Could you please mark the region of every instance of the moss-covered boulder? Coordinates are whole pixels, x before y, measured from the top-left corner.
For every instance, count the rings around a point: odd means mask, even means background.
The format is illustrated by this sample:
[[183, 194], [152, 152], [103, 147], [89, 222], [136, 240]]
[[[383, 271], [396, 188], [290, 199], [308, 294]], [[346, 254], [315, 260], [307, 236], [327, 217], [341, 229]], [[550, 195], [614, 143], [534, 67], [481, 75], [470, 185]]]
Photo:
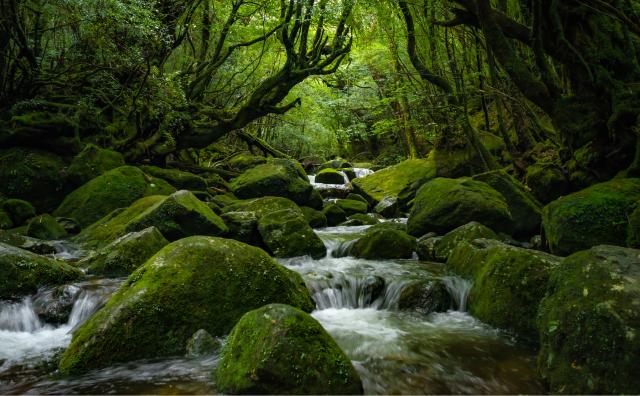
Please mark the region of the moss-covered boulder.
[[263, 246], [262, 239], [258, 231], [258, 218], [254, 212], [244, 211], [233, 211], [231, 212], [224, 213], [220, 216], [228, 228], [225, 237], [243, 242], [255, 246]]
[[24, 295], [34, 294], [41, 286], [56, 285], [75, 280], [83, 276], [82, 271], [63, 262], [46, 257], [40, 256], [31, 252], [6, 244], [0, 242], [0, 299], [16, 299]]
[[427, 261], [442, 261], [436, 257], [435, 248], [442, 238], [442, 236], [438, 236], [434, 233], [430, 233], [422, 237], [417, 240], [416, 252], [420, 260]]
[[68, 236], [67, 231], [58, 222], [54, 217], [48, 214], [44, 214], [33, 218], [28, 222], [26, 233], [27, 236], [43, 240], [54, 240], [61, 239]]
[[92, 144], [88, 144], [79, 154], [74, 157], [69, 166], [68, 171], [69, 179], [70, 183], [77, 187], [82, 185], [108, 171], [126, 165], [123, 156], [118, 152], [112, 150], [104, 149]]
[[41, 213], [53, 211], [64, 198], [67, 192], [66, 183], [66, 177], [67, 165], [60, 157], [44, 151], [27, 148], [16, 147], [5, 150], [0, 150], [0, 193], [10, 198], [16, 198], [25, 200], [33, 204], [37, 211]]
[[464, 241], [471, 241], [481, 238], [495, 240], [499, 240], [498, 235], [489, 228], [477, 222], [470, 222], [451, 231], [438, 240], [434, 247], [434, 257], [439, 261], [446, 261], [452, 250], [459, 244]]
[[129, 166], [124, 166], [109, 171], [93, 179], [69, 194], [54, 212], [55, 216], [75, 218], [81, 226], [85, 227], [95, 222], [111, 212], [115, 209], [129, 206], [142, 197], [153, 195], [167, 195], [172, 193], [176, 190], [162, 179], [153, 178], [146, 175], [138, 168]]
[[204, 178], [194, 174], [176, 169], [169, 169], [152, 166], [142, 166], [140, 167], [146, 174], [165, 180], [174, 187], [178, 189], [182, 189], [198, 191], [204, 191], [208, 188], [207, 183]]
[[473, 180], [484, 182], [500, 193], [504, 198], [507, 204], [513, 220], [513, 231], [515, 235], [530, 236], [540, 232], [541, 216], [541, 212], [542, 206], [532, 194], [524, 188], [524, 186], [509, 174], [502, 170], [497, 170], [473, 176]]
[[192, 235], [203, 235], [214, 236], [224, 234], [228, 229], [223, 220], [210, 209], [206, 204], [199, 200], [188, 190], [180, 190], [150, 207], [128, 223], [126, 227], [127, 232], [139, 231], [152, 226], [156, 227], [168, 240], [172, 241]]
[[284, 197], [290, 199], [299, 205], [303, 205], [317, 208], [317, 202], [313, 198], [313, 189], [302, 167], [296, 162], [292, 160], [279, 160], [271, 159], [268, 163], [257, 166], [248, 170], [231, 182], [230, 186], [234, 194], [239, 198], [244, 199], [257, 198], [265, 196], [271, 196]]
[[360, 201], [368, 205], [369, 203], [364, 197], [358, 194], [353, 193], [349, 193], [346, 197], [346, 199]]
[[472, 221], [477, 221], [497, 231], [511, 232], [512, 226], [512, 218], [507, 203], [501, 194], [485, 183], [464, 178], [458, 179], [437, 178], [423, 185], [418, 192], [414, 201], [414, 205], [408, 220], [407, 228], [410, 235], [419, 236], [432, 232], [443, 234]]
[[315, 319], [301, 310], [282, 304], [271, 304], [245, 314], [233, 329], [223, 350], [221, 362], [216, 371], [216, 384], [219, 392], [231, 394], [363, 394], [362, 382], [349, 359], [331, 337]]
[[368, 232], [351, 246], [349, 250], [349, 255], [360, 258], [369, 259], [407, 259], [411, 258], [416, 248], [416, 239], [402, 231], [391, 229], [375, 229]]
[[77, 265], [86, 269], [89, 274], [103, 275], [113, 277], [120, 277], [129, 275], [148, 260], [152, 256], [169, 243], [159, 231], [154, 227], [150, 227], [138, 232], [129, 233], [119, 238], [95, 253], [79, 261]]
[[318, 172], [325, 169], [331, 169], [352, 168], [352, 164], [343, 159], [339, 158], [329, 161], [328, 161], [322, 164], [318, 167]]
[[379, 220], [374, 217], [370, 215], [361, 213], [357, 213], [348, 217], [346, 221], [340, 224], [340, 226], [355, 226], [374, 225], [379, 223]]
[[315, 183], [332, 184], [345, 184], [344, 175], [337, 170], [331, 168], [327, 168], [322, 170], [318, 172], [315, 178]]
[[2, 202], [1, 206], [4, 212], [8, 214], [14, 226], [20, 226], [26, 223], [30, 219], [36, 215], [36, 211], [33, 205], [25, 200], [17, 199], [7, 199]]
[[258, 222], [258, 229], [266, 246], [275, 257], [294, 257], [308, 255], [314, 258], [321, 258], [326, 256], [326, 249], [322, 241], [308, 224], [303, 216], [299, 215], [296, 211], [284, 210], [273, 212], [260, 218]]
[[315, 307], [301, 277], [279, 265], [262, 250], [237, 241], [212, 237], [195, 236], [179, 240], [166, 246], [132, 274], [111, 298], [107, 304], [75, 331], [71, 344], [60, 359], [59, 368], [62, 374], [75, 374], [125, 361], [181, 354], [185, 354], [187, 341], [198, 329], [204, 329], [215, 337], [227, 334], [244, 313], [270, 303], [285, 303], [309, 312]]
[[565, 259], [563, 263], [552, 270], [549, 281], [548, 294], [540, 305], [538, 323], [541, 347], [538, 358], [539, 371], [550, 386], [551, 393], [578, 394], [640, 394], [640, 378], [638, 374], [640, 350], [640, 250], [603, 245], [573, 254]]
[[186, 357], [199, 357], [209, 355], [218, 352], [222, 347], [221, 341], [213, 337], [205, 329], [200, 329], [194, 333], [192, 337], [188, 340], [186, 348]]
[[281, 210], [291, 210], [303, 216], [303, 212], [297, 204], [289, 199], [281, 197], [268, 197], [270, 196], [254, 199], [237, 201], [223, 208], [223, 213], [234, 211], [251, 212], [255, 214], [258, 219], [270, 213]]
[[347, 216], [344, 210], [334, 203], [329, 203], [324, 206], [322, 212], [327, 219], [328, 226], [336, 226], [342, 223], [346, 220]]
[[531, 189], [534, 196], [541, 202], [545, 204], [550, 202], [563, 195], [567, 194], [570, 190], [570, 186], [566, 176], [561, 167], [554, 163], [550, 163], [538, 162], [528, 167], [525, 179], [526, 185]]
[[323, 212], [312, 208], [302, 206], [301, 209], [304, 217], [308, 224], [313, 228], [321, 228], [326, 227], [328, 223], [326, 217]]
[[239, 171], [244, 171], [248, 169], [252, 168], [258, 165], [264, 164], [268, 161], [265, 157], [252, 155], [247, 153], [241, 153], [234, 156], [227, 161], [227, 164], [233, 169]]
[[418, 312], [424, 314], [428, 314], [434, 312], [445, 312], [450, 309], [454, 308], [454, 301], [442, 279], [433, 278], [429, 279], [411, 281], [402, 288], [398, 301], [398, 308], [402, 310], [409, 310]]
[[615, 179], [608, 182], [597, 184], [575, 193], [563, 197], [547, 205], [543, 210], [543, 225], [545, 236], [551, 252], [560, 255], [567, 255], [600, 244], [625, 245], [628, 227], [628, 218], [634, 210], [637, 202], [640, 198], [640, 178], [631, 179]]
[[363, 214], [367, 212], [368, 206], [367, 204], [363, 202], [358, 200], [344, 199], [340, 199], [335, 202], [336, 205], [344, 211], [347, 216], [350, 216], [356, 214]]
[[543, 252], [520, 248], [493, 240], [477, 239], [471, 242], [463, 242], [454, 249], [447, 262], [447, 266], [455, 272], [474, 281], [469, 297], [469, 309], [472, 314], [490, 325], [510, 331], [523, 340], [535, 343], [538, 337], [536, 319], [539, 304], [545, 294], [550, 271], [561, 263], [561, 258]]

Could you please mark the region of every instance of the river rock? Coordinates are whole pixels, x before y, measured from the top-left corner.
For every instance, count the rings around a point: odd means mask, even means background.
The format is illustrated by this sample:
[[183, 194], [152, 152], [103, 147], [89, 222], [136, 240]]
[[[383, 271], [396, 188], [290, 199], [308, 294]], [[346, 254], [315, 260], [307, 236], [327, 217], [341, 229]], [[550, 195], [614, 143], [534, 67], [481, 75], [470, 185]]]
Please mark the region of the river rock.
[[347, 215], [344, 210], [334, 203], [329, 203], [324, 206], [322, 211], [326, 218], [327, 218], [327, 222], [329, 226], [336, 226], [341, 223], [345, 221], [347, 217]]
[[171, 241], [194, 235], [207, 235], [212, 236], [224, 234], [228, 229], [223, 220], [210, 209], [206, 204], [199, 200], [190, 192], [186, 190], [180, 190], [155, 204], [147, 209], [131, 221], [126, 227], [127, 232], [139, 231], [152, 226], [156, 227], [164, 237]]
[[318, 172], [325, 169], [333, 169], [348, 168], [352, 168], [352, 164], [343, 159], [338, 158], [330, 161], [328, 161], [322, 164], [318, 167]]
[[640, 250], [603, 245], [573, 254], [551, 271], [547, 295], [540, 305], [538, 324], [541, 346], [538, 358], [539, 371], [550, 386], [551, 393], [578, 394], [640, 394], [640, 378], [637, 373], [640, 348]]
[[124, 166], [109, 171], [93, 179], [69, 194], [54, 212], [55, 216], [75, 218], [81, 226], [85, 227], [97, 221], [115, 209], [129, 206], [142, 197], [153, 195], [167, 195], [172, 193], [176, 190], [163, 180], [147, 176], [140, 169], [130, 166]]
[[188, 339], [199, 329], [204, 329], [215, 337], [227, 334], [244, 313], [270, 303], [286, 303], [309, 312], [315, 308], [303, 280], [299, 275], [279, 265], [262, 250], [237, 241], [212, 237], [195, 236], [182, 239], [166, 246], [132, 274], [110, 299], [106, 305], [75, 331], [70, 345], [61, 357], [59, 368], [62, 375], [82, 373], [95, 368], [106, 367], [118, 362], [180, 354], [185, 354]]
[[258, 230], [258, 218], [254, 212], [244, 211], [234, 211], [225, 213], [220, 216], [229, 229], [228, 230], [225, 235], [226, 237], [240, 241], [255, 246], [262, 246], [262, 240]]
[[272, 197], [268, 196], [255, 199], [237, 201], [227, 204], [223, 209], [223, 213], [234, 211], [253, 212], [258, 219], [270, 213], [281, 210], [291, 210], [303, 216], [303, 212], [297, 204], [289, 199], [282, 197]]
[[267, 162], [267, 158], [246, 153], [241, 153], [234, 156], [227, 161], [227, 164], [233, 169], [239, 171], [245, 171], [258, 165], [264, 164]]
[[62, 284], [62, 283], [75, 280], [83, 276], [82, 271], [63, 262], [46, 257], [40, 256], [33, 253], [4, 243], [0, 243], [0, 299], [16, 299], [24, 295], [34, 294], [41, 286]]
[[297, 212], [285, 209], [268, 214], [262, 217], [258, 221], [258, 229], [266, 246], [275, 257], [294, 257], [308, 255], [314, 258], [321, 258], [326, 256], [326, 249], [322, 241], [308, 224], [302, 215], [301, 217]]
[[43, 240], [55, 240], [63, 238], [68, 235], [65, 229], [58, 222], [55, 218], [48, 214], [45, 214], [38, 216], [31, 219], [28, 224], [26, 234], [27, 236]]
[[368, 206], [367, 204], [363, 202], [358, 200], [344, 199], [339, 199], [334, 203], [344, 211], [347, 217], [356, 214], [364, 214], [367, 212]]
[[220, 341], [212, 336], [204, 329], [200, 329], [194, 333], [192, 337], [188, 340], [186, 348], [186, 357], [199, 357], [212, 354], [218, 352], [222, 345]]
[[547, 205], [543, 211], [543, 226], [546, 239], [551, 252], [560, 255], [567, 255], [600, 244], [622, 245], [626, 243], [628, 227], [628, 218], [634, 210], [640, 197], [640, 178], [630, 178], [628, 179], [615, 179], [608, 182], [597, 184], [575, 193], [563, 197]]
[[459, 244], [464, 241], [471, 241], [482, 238], [486, 239], [499, 240], [498, 235], [489, 228], [477, 222], [470, 222], [451, 231], [438, 240], [434, 247], [434, 255], [437, 261], [446, 261], [452, 250]]
[[436, 248], [437, 244], [442, 240], [442, 236], [431, 236], [436, 233], [429, 233], [427, 237], [422, 237], [417, 241], [416, 252], [420, 260], [427, 261], [440, 261], [443, 259], [436, 257]]
[[304, 217], [308, 224], [313, 228], [322, 228], [327, 226], [328, 222], [326, 217], [322, 211], [307, 207], [301, 207]]
[[407, 227], [409, 234], [416, 236], [421, 236], [428, 232], [445, 233], [472, 221], [477, 221], [497, 231], [509, 232], [512, 228], [512, 217], [507, 204], [503, 196], [487, 184], [466, 178], [458, 179], [437, 178], [423, 185], [418, 192], [414, 201], [414, 205], [408, 220]]
[[371, 231], [368, 230], [365, 235], [356, 241], [349, 249], [349, 254], [355, 257], [367, 259], [411, 259], [416, 248], [416, 239], [402, 231], [391, 229], [375, 229]]
[[79, 154], [74, 157], [68, 169], [69, 180], [74, 186], [78, 187], [108, 171], [125, 165], [124, 157], [119, 152], [101, 148], [92, 144], [87, 144]]
[[372, 216], [367, 214], [362, 213], [358, 213], [348, 217], [346, 221], [340, 224], [340, 226], [354, 226], [373, 225], [378, 224], [379, 220]]
[[402, 289], [398, 302], [398, 308], [402, 310], [412, 310], [424, 314], [428, 314], [434, 312], [445, 312], [454, 307], [454, 301], [449, 292], [445, 284], [440, 279], [432, 278], [434, 279], [418, 280], [412, 281]]
[[216, 371], [216, 384], [220, 392], [231, 394], [363, 394], [362, 382], [348, 358], [331, 337], [315, 319], [301, 310], [283, 304], [271, 304], [245, 314], [233, 329], [223, 350], [221, 362]]
[[322, 170], [318, 172], [315, 178], [315, 183], [332, 184], [345, 184], [344, 175], [335, 169], [328, 168]]
[[77, 265], [81, 267], [87, 268], [88, 273], [113, 277], [127, 276], [148, 260], [152, 256], [169, 243], [156, 227], [150, 227], [137, 232], [131, 232], [117, 239], [97, 252], [79, 261]]

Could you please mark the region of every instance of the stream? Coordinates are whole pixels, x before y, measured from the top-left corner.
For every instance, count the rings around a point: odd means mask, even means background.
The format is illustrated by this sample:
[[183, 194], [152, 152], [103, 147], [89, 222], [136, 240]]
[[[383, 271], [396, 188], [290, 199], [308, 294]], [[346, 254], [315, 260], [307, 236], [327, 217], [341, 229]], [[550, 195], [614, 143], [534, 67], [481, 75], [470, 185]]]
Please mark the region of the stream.
[[[415, 260], [366, 260], [349, 257], [336, 258], [331, 255], [363, 234], [367, 227], [332, 227], [316, 230], [328, 249], [327, 257], [317, 260], [306, 257], [278, 260], [281, 264], [302, 275], [316, 303], [316, 309], [312, 314], [333, 337], [353, 362], [363, 381], [366, 394], [541, 394], [544, 390], [535, 375], [535, 352], [518, 344], [501, 332], [484, 324], [465, 312], [466, 298], [471, 286], [468, 281], [447, 274], [443, 265]], [[212, 374], [219, 360], [217, 355], [194, 359], [181, 357], [136, 361], [110, 367], [71, 378], [56, 378], [56, 356], [69, 344], [73, 330], [103, 305], [124, 279], [102, 279], [96, 278], [55, 288], [42, 289], [35, 295], [14, 303], [0, 303], [0, 394], [208, 394], [216, 392]], [[455, 304], [448, 311], [426, 314], [412, 310], [399, 310], [398, 303], [402, 290], [412, 282], [432, 278], [442, 279]], [[78, 256], [67, 245], [59, 258], [74, 258]], [[51, 325], [51, 318], [66, 319]]]

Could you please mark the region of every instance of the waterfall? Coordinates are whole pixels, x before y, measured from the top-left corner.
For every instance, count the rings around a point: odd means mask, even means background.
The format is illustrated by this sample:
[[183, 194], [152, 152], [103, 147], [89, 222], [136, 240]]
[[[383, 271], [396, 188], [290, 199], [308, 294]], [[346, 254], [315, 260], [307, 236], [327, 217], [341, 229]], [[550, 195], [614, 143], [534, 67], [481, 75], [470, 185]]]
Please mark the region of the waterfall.
[[370, 169], [364, 168], [353, 168], [356, 178], [366, 177], [367, 176], [374, 173], [375, 172]]
[[472, 282], [466, 279], [456, 276], [447, 276], [442, 279], [450, 294], [453, 298], [458, 308], [457, 310], [462, 312], [466, 312], [467, 300], [472, 286]]
[[104, 297], [99, 293], [91, 293], [87, 291], [82, 291], [75, 302], [71, 311], [67, 325], [71, 327], [72, 329], [82, 323], [92, 315], [96, 310], [104, 304]]
[[3, 330], [15, 332], [32, 332], [42, 328], [42, 324], [34, 310], [33, 303], [31, 298], [26, 298], [18, 303], [5, 303], [0, 306], [0, 330]]

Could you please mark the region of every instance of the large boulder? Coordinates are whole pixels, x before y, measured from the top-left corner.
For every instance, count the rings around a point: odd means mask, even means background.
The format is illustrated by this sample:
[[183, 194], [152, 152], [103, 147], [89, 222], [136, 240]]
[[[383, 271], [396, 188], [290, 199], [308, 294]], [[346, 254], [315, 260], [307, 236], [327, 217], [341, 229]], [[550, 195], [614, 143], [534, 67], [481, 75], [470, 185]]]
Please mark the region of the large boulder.
[[325, 216], [327, 220], [327, 224], [330, 226], [336, 226], [341, 223], [342, 223], [346, 220], [347, 216], [344, 210], [334, 203], [327, 203], [323, 208], [322, 212]]
[[515, 235], [531, 236], [540, 232], [541, 216], [541, 212], [542, 206], [532, 194], [525, 189], [523, 185], [510, 175], [502, 170], [497, 170], [473, 176], [473, 180], [484, 182], [500, 193], [504, 198], [507, 204], [513, 220], [513, 231]]
[[85, 227], [95, 222], [115, 209], [127, 207], [142, 197], [153, 195], [169, 195], [176, 190], [163, 180], [146, 176], [138, 167], [124, 166], [106, 172], [80, 187], [68, 195], [53, 214], [60, 217], [68, 217], [76, 219], [81, 226]]
[[415, 238], [402, 231], [389, 228], [372, 229], [367, 232], [350, 247], [348, 253], [355, 257], [367, 259], [411, 259], [416, 248], [416, 242]]
[[349, 359], [330, 336], [316, 320], [306, 313], [296, 308], [281, 304], [271, 304], [245, 314], [233, 329], [223, 350], [221, 361], [216, 372], [217, 391], [228, 394], [363, 394], [362, 382]]
[[275, 257], [294, 257], [308, 255], [314, 258], [320, 258], [325, 257], [326, 253], [325, 245], [308, 224], [303, 216], [294, 211], [285, 209], [268, 214], [262, 217], [258, 221], [258, 229], [266, 246]]
[[127, 276], [148, 260], [152, 256], [169, 243], [155, 227], [150, 227], [140, 231], [127, 234], [119, 238], [95, 253], [79, 261], [76, 266], [86, 268], [88, 273], [113, 277]]
[[409, 234], [416, 236], [422, 236], [428, 232], [445, 233], [472, 221], [477, 221], [494, 230], [508, 232], [512, 230], [512, 217], [507, 204], [502, 195], [485, 183], [465, 178], [459, 179], [437, 178], [423, 185], [419, 190], [414, 201], [414, 205], [408, 220], [407, 227]]
[[205, 191], [208, 186], [204, 178], [194, 174], [176, 169], [167, 169], [154, 166], [142, 166], [141, 169], [146, 173], [152, 176], [163, 179], [177, 189], [182, 189], [200, 191]]
[[64, 198], [67, 192], [66, 183], [66, 164], [60, 157], [48, 152], [26, 148], [16, 147], [0, 151], [0, 193], [10, 198], [19, 198], [32, 203], [38, 212], [49, 212], [56, 208]]
[[125, 361], [181, 354], [185, 353], [188, 340], [198, 329], [204, 329], [213, 336], [222, 336], [228, 333], [244, 313], [270, 303], [288, 304], [309, 312], [315, 308], [301, 276], [279, 265], [262, 250], [237, 241], [212, 237], [195, 236], [179, 240], [166, 246], [132, 274], [111, 298], [107, 304], [75, 331], [71, 344], [60, 359], [59, 368], [62, 374], [75, 374]]
[[336, 170], [331, 168], [327, 168], [322, 170], [318, 172], [315, 178], [315, 182], [319, 183], [328, 184], [345, 184], [345, 180], [343, 174]]
[[63, 262], [46, 257], [40, 256], [31, 252], [6, 244], [0, 242], [0, 299], [16, 299], [24, 295], [34, 294], [40, 286], [57, 285], [66, 282], [75, 280], [83, 276], [83, 272]]
[[560, 255], [567, 255], [600, 244], [625, 245], [627, 237], [628, 218], [634, 210], [640, 197], [640, 178], [615, 179], [608, 182], [597, 184], [575, 193], [563, 197], [547, 205], [543, 211], [543, 225], [545, 236], [551, 252]]
[[552, 393], [578, 394], [640, 394], [640, 379], [638, 375], [640, 346], [640, 250], [603, 245], [573, 254], [565, 259], [563, 263], [552, 270], [549, 281], [548, 294], [540, 305], [538, 324], [541, 346], [538, 358], [538, 367], [543, 377], [549, 384]]
[[172, 241], [189, 236], [198, 235], [205, 235], [212, 236], [221, 235], [229, 230], [221, 218], [217, 215], [204, 203], [187, 190], [181, 190], [160, 201], [140, 214], [125, 226], [127, 232], [139, 231], [152, 226], [156, 227], [168, 240]]
[[39, 216], [32, 218], [27, 225], [26, 234], [27, 236], [43, 240], [54, 240], [61, 239], [67, 236], [67, 231], [58, 222], [55, 218], [48, 214], [44, 214]]
[[126, 165], [123, 156], [118, 152], [112, 150], [104, 149], [92, 144], [88, 144], [79, 154], [74, 157], [69, 166], [68, 171], [69, 179], [70, 183], [77, 187], [82, 185], [108, 171]]
[[545, 293], [550, 271], [561, 263], [561, 258], [542, 252], [515, 247], [494, 240], [478, 239], [471, 242], [463, 242], [454, 249], [447, 262], [447, 266], [455, 272], [474, 281], [469, 296], [469, 309], [472, 314], [490, 325], [510, 331], [524, 341], [535, 343], [538, 337], [536, 322], [537, 308]]
[[257, 198], [265, 196], [271, 196], [284, 197], [290, 199], [299, 205], [303, 205], [318, 208], [318, 203], [313, 188], [309, 182], [307, 175], [299, 164], [293, 160], [275, 159], [271, 159], [268, 163], [257, 166], [248, 170], [231, 182], [230, 186], [234, 194], [239, 198], [244, 199]]

